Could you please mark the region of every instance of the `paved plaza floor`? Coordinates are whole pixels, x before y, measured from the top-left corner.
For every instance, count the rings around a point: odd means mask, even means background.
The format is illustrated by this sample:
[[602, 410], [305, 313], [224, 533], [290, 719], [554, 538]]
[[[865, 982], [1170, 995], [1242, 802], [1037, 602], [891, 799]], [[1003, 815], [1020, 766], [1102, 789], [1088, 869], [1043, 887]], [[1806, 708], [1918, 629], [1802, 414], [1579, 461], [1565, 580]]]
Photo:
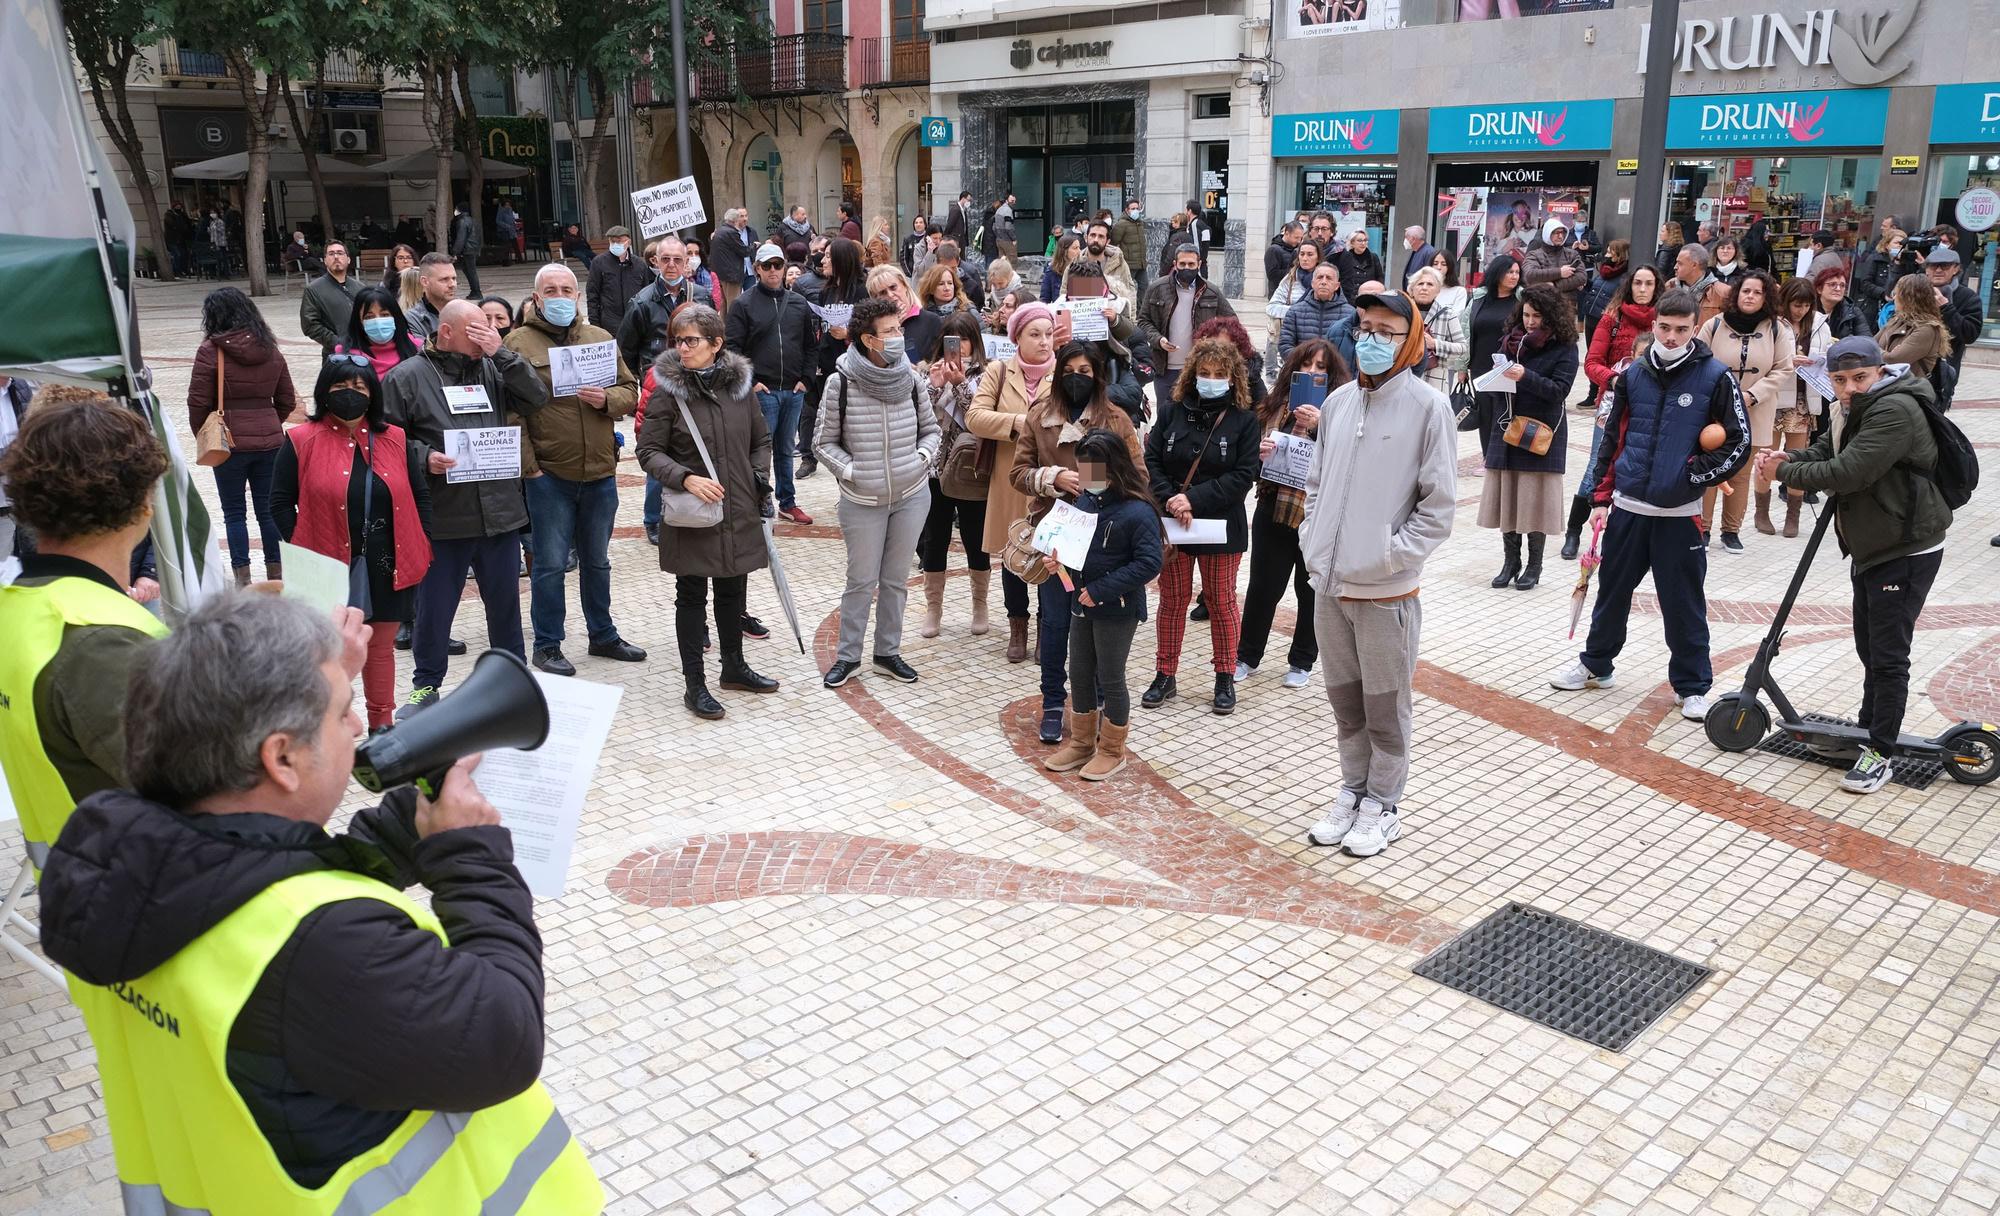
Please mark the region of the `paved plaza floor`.
[[[1447, 1212], [1990, 1213], [2000, 1207], [2000, 939], [2000, 784], [1842, 793], [1840, 771], [1756, 751], [1725, 755], [1673, 710], [1657, 610], [1642, 595], [1615, 689], [1563, 694], [1545, 680], [1579, 645], [1566, 640], [1575, 565], [1554, 560], [1536, 591], [1491, 590], [1499, 538], [1476, 527], [1480, 459], [1461, 435], [1458, 525], [1427, 571], [1413, 762], [1400, 842], [1364, 861], [1303, 839], [1338, 784], [1331, 716], [1321, 688], [1284, 689], [1282, 637], [1227, 719], [1206, 712], [1207, 631], [1190, 627], [1179, 699], [1134, 716], [1130, 767], [1099, 787], [1046, 774], [1034, 733], [1036, 667], [1004, 663], [1005, 629], [968, 637], [965, 580], [955, 576], [942, 637], [905, 640], [914, 686], [864, 673], [837, 693], [820, 688], [844, 566], [829, 476], [801, 482], [800, 503], [822, 522], [780, 531], [810, 653], [786, 639], [768, 576], [751, 577], [751, 608], [775, 628], [747, 654], [784, 688], [766, 698], [719, 692], [729, 717], [701, 723], [681, 708], [671, 588], [642, 536], [637, 465], [625, 462], [612, 560], [615, 618], [653, 658], [636, 668], [585, 657], [571, 580], [571, 654], [582, 678], [626, 683], [562, 898], [537, 902], [549, 981], [546, 1081], [595, 1162], [615, 1213], [1442, 1213]], [[1508, 902], [1532, 904], [1705, 965], [1715, 974], [1621, 1054], [1593, 1047], [1412, 974], [1423, 956]], [[10, 961], [0, 963], [0, 1213], [113, 1211], [116, 1177], [89, 1041], [68, 998]], [[2000, 488], [1991, 477], [1957, 523], [1916, 640], [1908, 730], [1928, 734], [1959, 718], [2000, 720]], [[1828, 543], [1801, 599], [1780, 670], [1800, 707], [1850, 714], [1859, 697], [1846, 566]], [[1740, 678], [1805, 542], [1745, 533], [1746, 557], [1712, 556], [1708, 583], [1718, 692]], [[139, 297], [161, 392], [182, 420], [200, 287], [142, 283]], [[1968, 368], [1953, 416], [1985, 454], [2000, 446], [2000, 371]], [[296, 284], [265, 307], [280, 335], [296, 335]], [[287, 337], [295, 382], [310, 390], [317, 350]], [[486, 285], [518, 299], [528, 274], [493, 269]], [[457, 633], [479, 648], [483, 616], [469, 599]], [[1134, 648], [1134, 682], [1149, 678], [1151, 627]], [[1572, 427], [1570, 482], [1589, 440]]]

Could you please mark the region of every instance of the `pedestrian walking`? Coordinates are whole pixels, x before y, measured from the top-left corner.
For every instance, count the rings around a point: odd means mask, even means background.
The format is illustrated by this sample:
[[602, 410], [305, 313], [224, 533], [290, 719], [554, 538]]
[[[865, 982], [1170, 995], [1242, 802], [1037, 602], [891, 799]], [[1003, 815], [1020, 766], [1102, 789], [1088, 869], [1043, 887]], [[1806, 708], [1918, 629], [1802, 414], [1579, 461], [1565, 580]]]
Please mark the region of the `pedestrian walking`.
[[478, 277], [478, 261], [483, 242], [482, 223], [461, 202], [456, 209], [449, 230], [449, 250], [474, 299], [484, 294]]
[[1121, 217], [1114, 224], [1111, 231], [1111, 240], [1121, 251], [1132, 276], [1135, 292], [1142, 298], [1148, 286], [1151, 265], [1147, 256], [1147, 235], [1143, 215], [1143, 206], [1140, 200], [1134, 198], [1126, 200]]
[[1566, 401], [1579, 369], [1577, 336], [1569, 304], [1554, 285], [1540, 282], [1521, 291], [1499, 351], [1510, 361], [1502, 375], [1514, 385], [1513, 393], [1500, 393], [1506, 412], [1492, 421], [1484, 449], [1485, 484], [1481, 492], [1478, 525], [1501, 531], [1505, 559], [1491, 586], [1533, 590], [1541, 576], [1546, 536], [1562, 525], [1567, 437]]
[[282, 579], [281, 536], [270, 508], [271, 480], [277, 452], [283, 441], [283, 425], [296, 409], [296, 395], [289, 368], [275, 338], [255, 304], [236, 287], [222, 287], [210, 293], [203, 301], [201, 323], [204, 337], [195, 355], [187, 399], [189, 429], [198, 436], [211, 414], [221, 410], [228, 437], [229, 456], [212, 469], [222, 508], [232, 572], [239, 587], [251, 582], [251, 556], [248, 519], [254, 513], [262, 544], [266, 579]]
[[[1056, 357], [1054, 314], [1038, 300], [1024, 299], [1025, 289], [1018, 289], [1009, 299], [1014, 302], [1007, 316], [1007, 337], [1016, 347], [1016, 354], [989, 364], [966, 412], [966, 427], [974, 434], [994, 444], [995, 475], [990, 479], [986, 508], [983, 548], [991, 556], [1004, 552], [1011, 524], [1029, 515], [1032, 497], [1013, 482], [1010, 462], [1025, 431], [1028, 412], [1053, 396]], [[1023, 663], [1028, 656], [1029, 584], [1004, 568], [1001, 579], [1009, 632], [1005, 655], [1007, 663]]]
[[522, 238], [520, 217], [509, 201], [503, 200], [495, 214], [495, 233], [500, 246], [503, 267], [524, 256], [521, 246]]
[[[1773, 446], [1778, 405], [1791, 403], [1795, 344], [1790, 328], [1779, 315], [1776, 282], [1759, 271], [1742, 275], [1730, 291], [1728, 308], [1698, 329], [1697, 337], [1731, 370], [1738, 383], [1750, 424], [1753, 454]], [[1753, 476], [1753, 464], [1748, 460], [1729, 479], [1730, 494], [1723, 494], [1719, 485], [1705, 494], [1702, 516], [1706, 534], [1712, 536], [1717, 501], [1721, 499], [1721, 549], [1737, 556], [1744, 552], [1739, 535]], [[1770, 486], [1767, 480], [1756, 489], [1758, 530], [1771, 531], [1769, 514]]]

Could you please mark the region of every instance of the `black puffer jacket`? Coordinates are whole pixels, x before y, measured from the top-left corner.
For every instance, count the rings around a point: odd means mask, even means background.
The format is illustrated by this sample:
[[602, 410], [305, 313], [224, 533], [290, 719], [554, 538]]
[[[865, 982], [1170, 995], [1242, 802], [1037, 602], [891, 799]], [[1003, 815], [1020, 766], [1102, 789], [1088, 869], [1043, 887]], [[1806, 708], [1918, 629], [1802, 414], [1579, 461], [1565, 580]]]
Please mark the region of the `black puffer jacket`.
[[[1250, 408], [1213, 409], [1198, 398], [1194, 403], [1172, 400], [1146, 438], [1145, 451], [1152, 492], [1163, 510], [1171, 499], [1185, 492], [1194, 517], [1227, 520], [1227, 541], [1220, 545], [1184, 545], [1179, 548], [1192, 556], [1245, 552], [1248, 547], [1248, 521], [1244, 502], [1261, 469], [1259, 420]], [[1188, 475], [1198, 458], [1200, 464], [1191, 481]]]
[[422, 883], [451, 946], [382, 901], [352, 898], [307, 914], [267, 967], [228, 1034], [227, 1074], [288, 1174], [303, 1187], [319, 1187], [349, 1159], [383, 1141], [411, 1110], [475, 1111], [519, 1094], [537, 1079], [542, 1059], [544, 981], [531, 897], [512, 861], [511, 836], [500, 826], [455, 829], [417, 840], [413, 797], [407, 789], [356, 815], [346, 835], [330, 836], [318, 827], [263, 814], [189, 815], [116, 789], [87, 797], [65, 825], [43, 877], [41, 936], [50, 957], [88, 984], [138, 981], [268, 887], [289, 876], [343, 869], [401, 888]]

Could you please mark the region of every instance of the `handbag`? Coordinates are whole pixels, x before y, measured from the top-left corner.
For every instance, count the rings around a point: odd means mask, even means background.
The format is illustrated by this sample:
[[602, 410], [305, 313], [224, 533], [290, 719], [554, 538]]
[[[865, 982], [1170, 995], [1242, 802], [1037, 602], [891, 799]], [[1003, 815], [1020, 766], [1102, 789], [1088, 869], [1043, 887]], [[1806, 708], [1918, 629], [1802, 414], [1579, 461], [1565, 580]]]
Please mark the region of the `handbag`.
[[1528, 451], [1537, 456], [1546, 456], [1552, 446], [1555, 430], [1547, 424], [1530, 417], [1515, 415], [1510, 413], [1509, 421], [1502, 435], [1503, 443]]
[[364, 621], [373, 618], [372, 595], [366, 557], [368, 540], [371, 532], [373, 484], [376, 480], [372, 464], [373, 432], [369, 431], [364, 453], [365, 466], [364, 503], [361, 525], [362, 544], [360, 552], [353, 554], [348, 567], [348, 606], [361, 610]]
[[[953, 435], [939, 472], [940, 486], [948, 497], [959, 500], [978, 501], [987, 497], [997, 461], [997, 444], [992, 440], [975, 435], [969, 429], [959, 428]], [[1004, 386], [1006, 364], [1003, 360], [999, 365], [1001, 381]]]
[[224, 400], [224, 385], [226, 362], [222, 348], [219, 344], [215, 346], [216, 368], [216, 388], [215, 407], [196, 433], [197, 464], [213, 468], [223, 463], [232, 455], [233, 439], [225, 417]]
[[1044, 555], [1033, 547], [1033, 537], [1037, 523], [1033, 515], [1016, 518], [1009, 524], [1000, 558], [1005, 571], [1030, 585], [1039, 585], [1050, 576], [1043, 559]]
[[[689, 491], [668, 489], [662, 486], [660, 523], [665, 526], [690, 529], [710, 528], [720, 524], [724, 516], [724, 501], [708, 502]], [[679, 411], [689, 431], [710, 480], [719, 482], [719, 477], [699, 430], [693, 419], [685, 401], [677, 401]]]
[[1477, 410], [1478, 396], [1473, 392], [1469, 375], [1461, 373], [1451, 383], [1449, 399], [1458, 432], [1469, 432], [1477, 430], [1480, 424]]

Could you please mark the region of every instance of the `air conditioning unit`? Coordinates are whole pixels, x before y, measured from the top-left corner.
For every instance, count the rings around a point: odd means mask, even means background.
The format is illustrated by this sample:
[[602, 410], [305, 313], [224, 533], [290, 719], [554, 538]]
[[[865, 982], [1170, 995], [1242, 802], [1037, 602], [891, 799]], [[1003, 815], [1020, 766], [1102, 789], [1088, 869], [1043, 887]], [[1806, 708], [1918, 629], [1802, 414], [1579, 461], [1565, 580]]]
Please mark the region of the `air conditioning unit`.
[[339, 129], [332, 132], [333, 150], [338, 153], [366, 153], [369, 149], [369, 132], [364, 129]]

